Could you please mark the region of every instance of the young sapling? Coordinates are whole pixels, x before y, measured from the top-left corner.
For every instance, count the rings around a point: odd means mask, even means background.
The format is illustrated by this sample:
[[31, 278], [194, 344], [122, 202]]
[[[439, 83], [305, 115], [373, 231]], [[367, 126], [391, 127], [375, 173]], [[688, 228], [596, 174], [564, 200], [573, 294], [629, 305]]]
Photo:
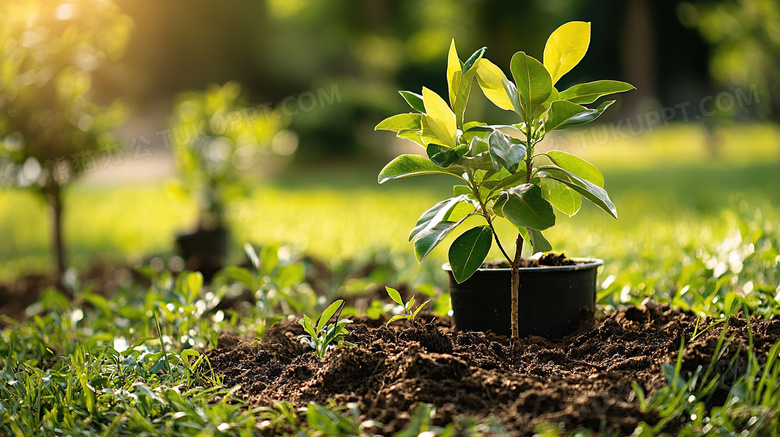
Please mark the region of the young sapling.
[[[327, 307], [315, 324], [312, 321], [308, 316], [304, 315], [303, 319], [299, 322], [306, 333], [298, 336], [302, 344], [307, 345], [312, 348], [319, 359], [323, 358], [328, 350], [343, 346], [351, 346], [353, 344], [344, 340], [349, 333], [345, 326], [353, 322], [348, 319], [339, 319], [342, 310], [344, 306], [344, 300], [337, 300]], [[336, 322], [332, 323], [327, 323], [336, 314]]]
[[398, 291], [390, 287], [385, 286], [386, 291], [392, 300], [403, 308], [405, 314], [398, 314], [391, 317], [386, 324], [387, 325], [395, 321], [404, 319], [412, 322], [424, 306], [430, 302], [430, 299], [423, 303], [413, 310], [415, 300], [415, 296], [412, 296], [405, 304], [403, 301]]
[[[596, 167], [575, 155], [561, 151], [537, 151], [537, 146], [549, 132], [594, 121], [615, 101], [610, 99], [593, 108], [585, 107], [606, 95], [632, 90], [633, 86], [625, 82], [602, 80], [574, 85], [560, 92], [554, 85], [583, 58], [590, 42], [590, 22], [568, 22], [552, 32], [545, 46], [543, 63], [521, 51], [512, 56], [510, 67], [514, 81], [510, 81], [500, 68], [483, 57], [486, 48], [479, 49], [464, 62], [459, 59], [453, 39], [449, 50], [447, 72], [449, 103], [433, 91], [423, 86], [422, 95], [407, 91], [399, 92], [415, 112], [392, 116], [379, 123], [375, 129], [395, 131], [398, 137], [414, 141], [423, 148], [424, 155], [404, 154], [393, 159], [379, 174], [378, 182], [425, 174], [447, 174], [460, 180], [453, 188], [453, 196], [438, 203], [423, 213], [409, 235], [419, 263], [449, 234], [472, 216], [482, 217], [486, 223], [465, 231], [452, 242], [448, 255], [453, 276], [458, 283], [465, 281], [483, 264], [494, 242], [511, 267], [511, 335], [516, 340], [519, 336], [519, 269], [522, 263], [521, 252], [527, 240], [533, 253], [550, 251], [552, 247], [542, 233], [556, 223], [554, 208], [569, 216], [578, 213], [583, 197], [617, 219], [617, 211], [604, 188], [604, 178]], [[474, 78], [486, 97], [501, 109], [516, 112], [520, 121], [510, 125], [489, 124], [482, 121], [464, 122], [464, 116]], [[498, 236], [493, 222], [499, 218], [508, 220], [517, 230], [514, 255], [510, 256]]]

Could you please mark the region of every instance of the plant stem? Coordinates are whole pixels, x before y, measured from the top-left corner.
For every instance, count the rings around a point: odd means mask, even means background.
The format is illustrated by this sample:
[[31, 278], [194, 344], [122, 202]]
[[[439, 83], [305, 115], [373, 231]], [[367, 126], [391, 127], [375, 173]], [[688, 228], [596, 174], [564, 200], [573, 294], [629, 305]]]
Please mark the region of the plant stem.
[[516, 250], [514, 259], [511, 263], [511, 336], [513, 347], [517, 347], [519, 343], [519, 292], [521, 285], [519, 275], [519, 269], [522, 257], [523, 238], [519, 233], [516, 242]]
[[510, 264], [513, 262], [503, 247], [499, 239], [491, 218], [489, 213], [479, 193], [479, 187], [477, 187], [472, 190], [482, 210], [482, 214], [486, 220], [487, 223], [493, 234], [495, 242], [502, 253], [506, 259]]

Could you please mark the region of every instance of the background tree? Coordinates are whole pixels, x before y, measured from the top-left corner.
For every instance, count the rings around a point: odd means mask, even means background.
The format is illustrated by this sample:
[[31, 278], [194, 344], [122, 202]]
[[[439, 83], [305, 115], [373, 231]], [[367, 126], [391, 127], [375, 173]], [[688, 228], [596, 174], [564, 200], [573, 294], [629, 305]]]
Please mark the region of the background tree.
[[116, 102], [107, 107], [97, 103], [93, 87], [93, 72], [105, 62], [115, 60], [123, 52], [133, 21], [109, 1], [97, 0], [62, 1], [58, 0], [22, 0], [0, 3], [0, 183], [33, 190], [44, 196], [51, 210], [52, 249], [60, 279], [67, 265], [62, 227], [63, 209], [63, 187], [80, 175], [96, 170], [98, 166], [111, 163], [116, 146], [110, 132], [123, 118], [122, 106]]

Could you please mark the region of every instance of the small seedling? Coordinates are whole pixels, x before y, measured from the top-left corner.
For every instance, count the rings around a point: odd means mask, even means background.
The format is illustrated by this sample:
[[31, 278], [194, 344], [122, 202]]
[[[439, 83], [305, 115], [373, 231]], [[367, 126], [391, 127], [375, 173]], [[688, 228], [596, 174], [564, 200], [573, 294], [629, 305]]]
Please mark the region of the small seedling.
[[[345, 345], [349, 346], [354, 345], [344, 340], [349, 333], [346, 328], [346, 324], [353, 323], [348, 319], [343, 319], [339, 320], [344, 304], [343, 300], [337, 300], [326, 308], [316, 323], [316, 327], [308, 316], [304, 315], [303, 319], [299, 322], [306, 333], [298, 336], [298, 339], [304, 344], [309, 346], [314, 350], [318, 358], [322, 359], [328, 350]], [[337, 322], [328, 324], [328, 322], [335, 313]]]
[[419, 305], [414, 311], [412, 310], [415, 300], [415, 296], [411, 297], [408, 302], [404, 303], [398, 291], [390, 287], [385, 286], [386, 290], [392, 300], [403, 307], [405, 313], [396, 315], [390, 318], [387, 323], [388, 325], [397, 320], [405, 319], [411, 322], [415, 319], [417, 315], [424, 306], [430, 302], [430, 299], [427, 301]]

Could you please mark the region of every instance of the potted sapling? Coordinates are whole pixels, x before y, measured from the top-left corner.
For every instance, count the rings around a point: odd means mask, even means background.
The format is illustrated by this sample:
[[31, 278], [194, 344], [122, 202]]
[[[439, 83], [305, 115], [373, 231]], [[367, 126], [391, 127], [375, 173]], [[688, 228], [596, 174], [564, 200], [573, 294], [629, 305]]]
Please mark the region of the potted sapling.
[[[630, 90], [635, 87], [622, 81], [602, 80], [579, 84], [560, 91], [556, 87], [557, 81], [583, 58], [590, 42], [590, 22], [569, 22], [556, 29], [546, 42], [543, 63], [521, 51], [511, 57], [511, 81], [498, 66], [484, 58], [485, 48], [478, 50], [464, 62], [460, 60], [453, 41], [449, 50], [447, 70], [449, 103], [425, 86], [421, 94], [405, 91], [400, 93], [414, 111], [389, 117], [377, 125], [376, 129], [395, 131], [398, 136], [419, 143], [424, 154], [403, 154], [392, 160], [379, 174], [379, 182], [423, 174], [446, 174], [458, 179], [451, 197], [441, 201], [423, 213], [410, 233], [416, 257], [420, 262], [448, 235], [465, 223], [474, 223], [469, 217], [479, 217], [482, 223], [463, 232], [452, 241], [444, 268], [450, 276], [450, 293], [454, 322], [457, 329], [493, 331], [516, 339], [529, 334], [558, 338], [570, 331], [585, 317], [593, 317], [597, 268], [604, 263], [596, 259], [571, 259], [561, 263], [562, 256], [547, 254], [552, 248], [542, 233], [556, 223], [555, 209], [569, 216], [576, 214], [585, 198], [617, 219], [617, 211], [604, 188], [604, 179], [600, 171], [590, 163], [570, 153], [552, 150], [545, 152], [536, 149], [548, 133], [596, 120], [615, 100], [609, 100], [592, 107], [603, 96]], [[499, 108], [516, 113], [518, 121], [511, 125], [494, 125], [481, 121], [464, 121], [464, 115], [472, 86], [475, 80], [486, 97]], [[495, 221], [508, 220], [517, 230], [513, 253], [496, 232]], [[483, 264], [494, 243], [505, 259], [499, 264]], [[546, 253], [539, 260], [523, 259], [523, 247], [530, 247], [530, 253]]]
[[[188, 270], [200, 270], [208, 281], [221, 267], [228, 248], [228, 228], [226, 218], [226, 207], [229, 202], [244, 197], [249, 189], [243, 175], [266, 158], [288, 157], [298, 143], [295, 136], [293, 148], [289, 147], [291, 132], [283, 130], [284, 119], [272, 110], [258, 111], [255, 106], [249, 106], [242, 97], [240, 84], [229, 82], [224, 85], [211, 85], [206, 90], [185, 92], [177, 96], [170, 134], [180, 178], [178, 182], [168, 186], [172, 192], [195, 198], [198, 206], [198, 220], [194, 232], [176, 235], [176, 244]], [[277, 148], [280, 138], [284, 144]]]

